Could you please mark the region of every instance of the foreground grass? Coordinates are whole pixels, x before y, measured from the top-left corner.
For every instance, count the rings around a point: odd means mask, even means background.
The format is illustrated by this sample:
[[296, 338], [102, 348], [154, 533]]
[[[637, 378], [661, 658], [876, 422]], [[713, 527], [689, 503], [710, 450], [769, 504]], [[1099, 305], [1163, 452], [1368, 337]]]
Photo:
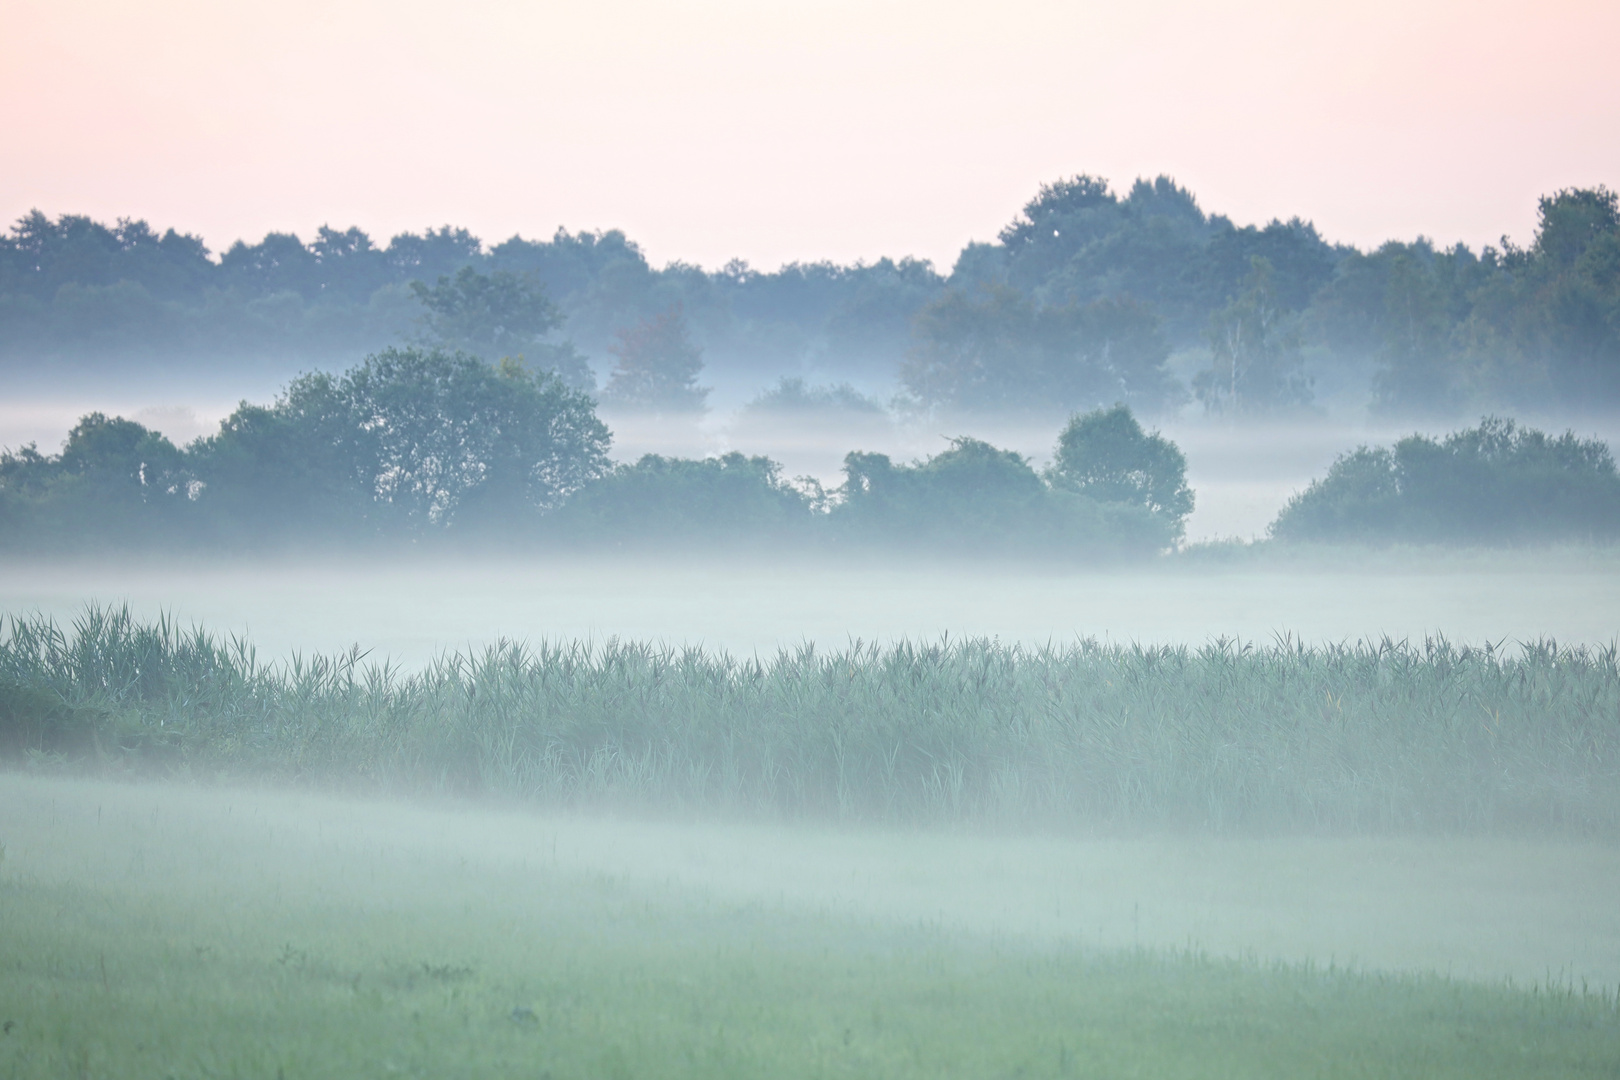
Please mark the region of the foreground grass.
[[278, 808], [269, 814], [226, 792], [208, 803], [133, 799], [69, 785], [28, 789], [29, 810], [11, 800], [0, 889], [0, 1074], [8, 1077], [782, 1077], [1611, 1077], [1620, 1069], [1620, 1016], [1612, 995], [1131, 951], [1104, 953], [952, 932], [935, 925], [832, 916], [787, 905], [725, 902], [693, 890], [561, 869], [542, 845], [507, 844], [500, 858], [462, 839], [494, 828], [482, 817], [441, 845], [424, 836], [432, 816], [402, 816], [396, 833]]
[[1286, 640], [1262, 649], [1223, 639], [1202, 648], [1098, 645], [1028, 648], [978, 640], [820, 651], [812, 647], [756, 659], [627, 643], [500, 645], [477, 655], [450, 654], [414, 674], [367, 663], [359, 653], [260, 663], [249, 645], [163, 622], [141, 625], [124, 611], [91, 609], [66, 630], [45, 619], [10, 619], [0, 640], [0, 753], [47, 752], [108, 764], [367, 784], [395, 791], [493, 792], [553, 806], [628, 805], [771, 817], [903, 822], [1110, 823], [1234, 830], [1490, 832], [1551, 830], [1580, 835], [1620, 835], [1620, 650], [1560, 647], [1553, 642], [1477, 648], [1384, 641], [1309, 648]]

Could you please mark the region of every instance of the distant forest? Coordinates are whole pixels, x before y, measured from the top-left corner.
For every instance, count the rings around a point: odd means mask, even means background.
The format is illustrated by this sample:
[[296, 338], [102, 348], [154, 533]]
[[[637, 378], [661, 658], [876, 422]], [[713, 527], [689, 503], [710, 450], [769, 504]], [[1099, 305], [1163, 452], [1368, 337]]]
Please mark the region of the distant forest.
[[[1238, 227], [1169, 179], [1139, 180], [1122, 196], [1096, 177], [1081, 176], [1044, 186], [993, 242], [969, 244], [946, 275], [923, 260], [794, 264], [766, 274], [737, 261], [712, 272], [678, 262], [656, 269], [623, 232], [558, 232], [547, 241], [514, 237], [492, 245], [453, 226], [394, 236], [384, 247], [359, 228], [321, 228], [310, 242], [281, 232], [213, 254], [198, 237], [124, 218], [111, 225], [74, 215], [27, 214], [0, 238], [0, 375], [11, 388], [115, 371], [211, 372], [258, 364], [278, 372], [349, 368], [364, 355], [400, 343], [452, 344], [492, 361], [512, 351], [588, 393], [603, 389], [615, 356], [664, 348], [667, 385], [621, 371], [618, 393], [642, 406], [701, 407], [700, 371], [761, 388], [782, 378], [849, 382], [915, 409], [1066, 414], [1122, 402], [1149, 416], [1192, 403], [1212, 412], [1262, 414], [1307, 408], [1349, 385], [1381, 415], [1461, 416], [1495, 409], [1588, 411], [1620, 406], [1620, 203], [1608, 188], [1564, 190], [1541, 198], [1538, 230], [1527, 246], [1438, 249], [1425, 239], [1364, 251], [1328, 242], [1301, 219]], [[448, 297], [528, 300], [522, 336], [509, 335], [498, 304], [460, 338], [444, 328], [467, 313], [443, 306]]]

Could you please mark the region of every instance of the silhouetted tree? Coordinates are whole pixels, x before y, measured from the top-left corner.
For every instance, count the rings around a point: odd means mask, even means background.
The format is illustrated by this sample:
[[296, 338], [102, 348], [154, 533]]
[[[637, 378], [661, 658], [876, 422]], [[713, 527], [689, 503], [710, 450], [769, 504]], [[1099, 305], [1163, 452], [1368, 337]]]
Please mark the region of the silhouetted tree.
[[1045, 475], [1054, 487], [1079, 493], [1102, 502], [1139, 506], [1164, 522], [1178, 539], [1184, 532], [1185, 520], [1194, 508], [1194, 496], [1185, 479], [1186, 460], [1176, 444], [1156, 433], [1146, 433], [1127, 407], [1121, 405], [1073, 417], [1060, 434], [1055, 459]]
[[1326, 475], [1292, 498], [1269, 528], [1272, 536], [1283, 540], [1449, 542], [1492, 544], [1567, 539], [1612, 539], [1620, 535], [1620, 475], [1607, 445], [1597, 439], [1580, 439], [1570, 432], [1556, 438], [1501, 418], [1486, 418], [1475, 428], [1456, 432], [1439, 441], [1416, 434], [1400, 441], [1391, 449], [1361, 447], [1337, 460]]
[[471, 523], [470, 519], [530, 521], [606, 471], [609, 434], [595, 415], [590, 399], [547, 373], [530, 371], [509, 357], [496, 367], [466, 353], [388, 348], [341, 377], [310, 375], [295, 381], [270, 410], [244, 405], [197, 452], [199, 475], [208, 482], [201, 501], [233, 522], [256, 521], [281, 533], [309, 522], [372, 533], [433, 530]]
[[921, 404], [971, 410], [1068, 411], [1126, 398], [1152, 410], [1175, 400], [1175, 385], [1164, 368], [1169, 352], [1156, 315], [1135, 301], [1111, 299], [1041, 309], [1025, 294], [1003, 284], [978, 289], [973, 295], [953, 288], [920, 311], [915, 322], [914, 343], [901, 368], [902, 382]]
[[138, 545], [175, 540], [181, 535], [199, 488], [182, 452], [161, 435], [125, 418], [110, 418], [98, 412], [83, 416], [71, 431], [59, 455], [41, 455], [33, 445], [0, 454], [0, 542], [53, 551]]
[[603, 393], [603, 402], [627, 408], [674, 413], [694, 413], [704, 410], [708, 389], [699, 386], [697, 381], [703, 367], [701, 351], [691, 339], [681, 307], [677, 305], [618, 332], [610, 351], [617, 361]]
[[1254, 256], [1243, 292], [1211, 317], [1207, 336], [1212, 356], [1211, 367], [1195, 376], [1194, 391], [1210, 411], [1244, 413], [1268, 412], [1309, 403], [1310, 387], [1303, 373], [1303, 360], [1300, 340], [1274, 292], [1272, 267], [1266, 259]]
[[423, 341], [432, 348], [469, 353], [491, 362], [507, 356], [557, 375], [566, 385], [585, 392], [595, 391], [595, 379], [586, 360], [570, 342], [553, 343], [545, 339], [564, 322], [562, 315], [533, 276], [500, 271], [485, 275], [465, 265], [452, 277], [441, 276], [432, 287], [415, 280], [409, 286], [422, 308]]
[[800, 488], [783, 479], [779, 464], [763, 456], [750, 457], [734, 452], [719, 457], [694, 460], [647, 455], [633, 464], [621, 465], [579, 491], [556, 516], [551, 526], [563, 535], [590, 540], [594, 545], [619, 548], [662, 547], [685, 541], [701, 542], [705, 547], [808, 541], [814, 538], [810, 531], [822, 497], [818, 487]]

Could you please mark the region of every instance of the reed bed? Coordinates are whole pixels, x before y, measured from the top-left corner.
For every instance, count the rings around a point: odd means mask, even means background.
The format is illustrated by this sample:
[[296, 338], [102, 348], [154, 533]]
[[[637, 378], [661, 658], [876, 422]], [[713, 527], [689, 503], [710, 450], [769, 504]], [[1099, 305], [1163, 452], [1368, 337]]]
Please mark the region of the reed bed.
[[187, 770], [413, 791], [484, 793], [554, 806], [606, 806], [756, 817], [1056, 826], [1193, 827], [1223, 830], [1620, 833], [1620, 664], [1615, 647], [1563, 647], [1551, 641], [1462, 647], [1442, 639], [1309, 646], [1284, 638], [1263, 647], [1220, 638], [1200, 648], [1082, 642], [1034, 648], [981, 639], [798, 649], [752, 658], [627, 642], [500, 643], [475, 654], [451, 653], [414, 672], [370, 661], [362, 652], [261, 661], [249, 643], [164, 619], [143, 624], [123, 609], [88, 609], [66, 629], [43, 617], [10, 617], [0, 641], [0, 752], [38, 762]]

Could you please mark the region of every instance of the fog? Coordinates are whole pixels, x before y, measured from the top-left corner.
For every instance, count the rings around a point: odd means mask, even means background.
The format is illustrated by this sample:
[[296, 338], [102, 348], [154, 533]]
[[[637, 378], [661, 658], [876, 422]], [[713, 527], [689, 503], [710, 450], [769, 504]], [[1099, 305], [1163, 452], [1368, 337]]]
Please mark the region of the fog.
[[274, 561], [170, 564], [8, 562], [0, 566], [0, 608], [13, 613], [41, 611], [68, 625], [89, 603], [124, 604], [147, 619], [163, 614], [248, 638], [266, 658], [360, 646], [375, 657], [414, 666], [445, 650], [476, 648], [503, 639], [542, 641], [626, 639], [708, 647], [746, 656], [812, 642], [830, 648], [856, 639], [885, 642], [979, 636], [1036, 644], [1091, 637], [1119, 642], [1202, 644], [1222, 634], [1264, 644], [1285, 633], [1312, 643], [1445, 636], [1462, 644], [1554, 638], [1566, 644], [1610, 642], [1620, 630], [1620, 557], [1607, 550], [1544, 551], [1531, 561], [1520, 553], [1342, 553], [1268, 563], [1244, 557], [1109, 572], [887, 560], [859, 565], [813, 560], [784, 565], [738, 559], [613, 557], [529, 559]]
[[465, 902], [493, 909], [567, 879], [604, 881], [642, 901], [673, 912], [692, 904], [759, 905], [892, 933], [921, 925], [1035, 949], [1066, 943], [1104, 950], [1189, 948], [1231, 958], [1255, 957], [1395, 971], [1435, 970], [1467, 979], [1620, 983], [1620, 852], [1599, 844], [1495, 839], [1260, 839], [1159, 836], [1024, 838], [805, 827], [796, 829], [538, 813], [467, 804], [413, 805], [244, 787], [170, 786], [42, 779], [11, 774], [0, 780], [0, 818], [7, 822], [8, 870], [45, 884], [98, 884], [191, 905], [201, 893], [213, 904], [247, 902], [272, 892], [286, 908], [307, 904], [428, 911]]

